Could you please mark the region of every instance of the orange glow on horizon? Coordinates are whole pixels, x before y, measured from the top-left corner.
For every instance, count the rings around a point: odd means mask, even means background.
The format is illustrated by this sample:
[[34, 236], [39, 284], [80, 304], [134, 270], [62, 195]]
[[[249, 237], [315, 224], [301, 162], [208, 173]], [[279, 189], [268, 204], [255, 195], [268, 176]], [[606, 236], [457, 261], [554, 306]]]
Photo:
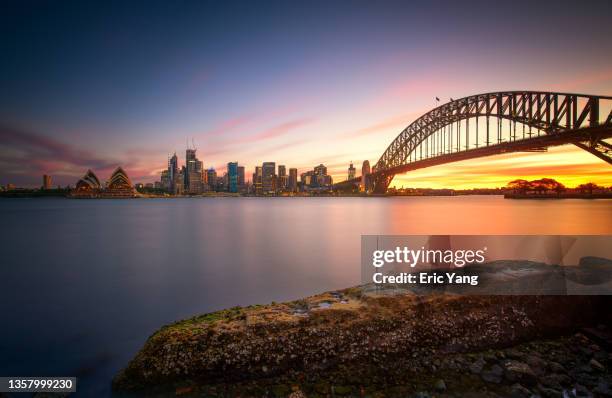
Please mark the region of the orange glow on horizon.
[[568, 187], [574, 187], [583, 183], [591, 182], [604, 186], [612, 186], [612, 166], [588, 152], [570, 145], [549, 148], [547, 152], [541, 153], [535, 153], [521, 152], [463, 161], [409, 172], [395, 177], [391, 186], [398, 188], [446, 188], [461, 189], [505, 187], [511, 180], [520, 179], [532, 180], [546, 177], [555, 179]]

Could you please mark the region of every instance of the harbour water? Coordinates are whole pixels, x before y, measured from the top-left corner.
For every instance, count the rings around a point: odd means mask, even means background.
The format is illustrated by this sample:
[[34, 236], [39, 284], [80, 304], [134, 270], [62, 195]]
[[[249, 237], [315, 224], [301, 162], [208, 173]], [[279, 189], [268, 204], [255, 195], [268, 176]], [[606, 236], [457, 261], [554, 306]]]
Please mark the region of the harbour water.
[[612, 234], [612, 200], [506, 200], [498, 196], [463, 196], [459, 197], [319, 198], [197, 198], [114, 200], [0, 199], [1, 238], [0, 269], [0, 376], [75, 376], [79, 378], [78, 396], [111, 396], [110, 379], [135, 353], [149, 336], [162, 325], [197, 314], [234, 306], [288, 300], [358, 284], [360, 280], [360, 236], [367, 234]]

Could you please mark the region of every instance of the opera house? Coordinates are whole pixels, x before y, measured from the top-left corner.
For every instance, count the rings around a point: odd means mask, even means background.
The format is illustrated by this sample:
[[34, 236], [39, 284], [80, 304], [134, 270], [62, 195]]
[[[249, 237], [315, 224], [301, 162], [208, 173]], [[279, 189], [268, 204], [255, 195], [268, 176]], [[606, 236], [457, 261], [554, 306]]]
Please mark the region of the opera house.
[[120, 167], [116, 168], [111, 177], [104, 188], [95, 174], [92, 170], [88, 170], [84, 176], [76, 183], [75, 189], [70, 192], [70, 197], [77, 198], [132, 198], [136, 196], [134, 188], [126, 172]]

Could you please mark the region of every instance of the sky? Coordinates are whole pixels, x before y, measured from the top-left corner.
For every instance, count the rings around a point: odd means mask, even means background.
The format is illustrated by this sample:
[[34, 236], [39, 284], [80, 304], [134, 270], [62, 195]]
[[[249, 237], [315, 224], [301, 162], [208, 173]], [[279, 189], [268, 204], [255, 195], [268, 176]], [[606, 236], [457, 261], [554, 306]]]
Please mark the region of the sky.
[[[270, 160], [304, 172], [323, 162], [337, 182], [346, 178], [349, 161], [359, 167], [366, 158], [374, 165], [391, 141], [411, 122], [437, 105], [435, 96], [443, 100], [499, 90], [537, 90], [612, 95], [612, 1], [537, 1], [496, 3], [488, 1], [256, 1], [146, 1], [19, 1], [3, 1], [0, 23], [0, 184], [14, 183], [20, 186], [41, 186], [42, 174], [52, 175], [54, 184], [73, 184], [91, 167], [103, 181], [121, 164], [135, 183], [156, 181], [174, 151], [183, 165], [186, 146], [194, 144], [204, 165], [223, 173], [228, 161], [237, 161], [246, 167], [248, 180], [255, 166]], [[512, 179], [552, 177], [570, 186], [589, 181], [612, 186], [612, 167], [596, 157], [572, 146], [561, 146], [544, 153], [520, 153], [476, 159], [409, 172], [394, 179], [393, 186], [466, 188], [503, 186]]]

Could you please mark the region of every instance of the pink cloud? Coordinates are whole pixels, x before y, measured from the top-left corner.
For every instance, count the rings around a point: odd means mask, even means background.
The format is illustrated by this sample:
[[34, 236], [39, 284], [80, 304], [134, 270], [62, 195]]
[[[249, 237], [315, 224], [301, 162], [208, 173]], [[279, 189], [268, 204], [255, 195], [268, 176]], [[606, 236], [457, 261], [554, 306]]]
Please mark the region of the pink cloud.
[[306, 125], [313, 122], [313, 119], [309, 118], [302, 118], [282, 123], [267, 129], [256, 134], [245, 137], [239, 141], [245, 143], [250, 143], [263, 141], [271, 139], [288, 134], [291, 131]]
[[207, 136], [221, 135], [234, 130], [239, 127], [243, 126], [253, 121], [253, 117], [248, 115], [244, 115], [242, 116], [238, 116], [234, 118], [226, 120], [213, 129], [208, 131], [203, 134]]
[[612, 81], [612, 69], [607, 69], [591, 73], [586, 75], [582, 74], [578, 77], [556, 84], [552, 84], [551, 86], [553, 90], [562, 91], [569, 91], [578, 89], [579, 90], [586, 86], [601, 82]]
[[400, 126], [406, 127], [413, 121], [423, 113], [419, 112], [411, 112], [411, 113], [395, 116], [384, 120], [378, 123], [362, 128], [358, 129], [354, 131], [347, 132], [340, 135], [341, 138], [348, 137], [355, 137], [362, 136], [374, 133], [378, 133], [383, 130], [391, 128], [397, 128]]

